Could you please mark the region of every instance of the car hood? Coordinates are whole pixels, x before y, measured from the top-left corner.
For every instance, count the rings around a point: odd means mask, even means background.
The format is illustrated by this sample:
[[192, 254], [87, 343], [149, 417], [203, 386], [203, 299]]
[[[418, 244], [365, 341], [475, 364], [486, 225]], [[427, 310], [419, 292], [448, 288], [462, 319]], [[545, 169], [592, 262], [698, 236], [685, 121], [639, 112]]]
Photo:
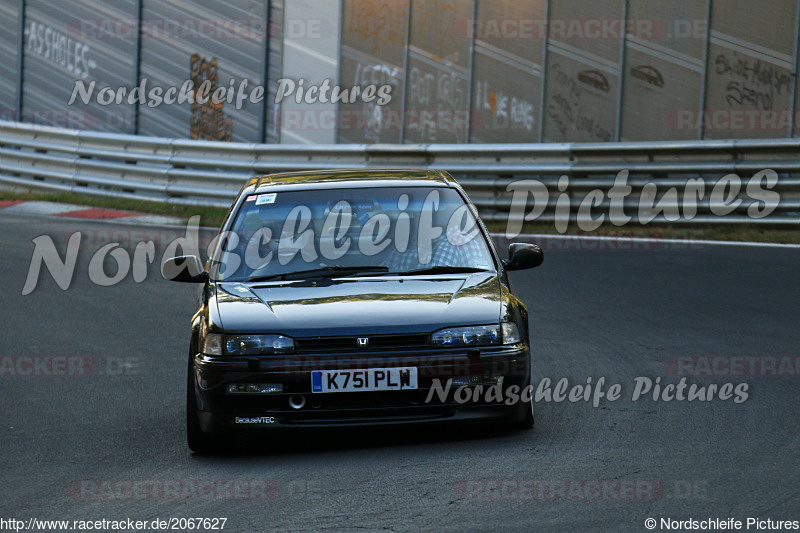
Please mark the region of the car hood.
[[227, 333], [277, 333], [297, 337], [392, 333], [422, 333], [449, 326], [496, 323], [500, 321], [502, 305], [498, 273], [482, 273], [420, 277], [362, 277], [262, 283], [217, 283], [216, 299], [221, 325]]

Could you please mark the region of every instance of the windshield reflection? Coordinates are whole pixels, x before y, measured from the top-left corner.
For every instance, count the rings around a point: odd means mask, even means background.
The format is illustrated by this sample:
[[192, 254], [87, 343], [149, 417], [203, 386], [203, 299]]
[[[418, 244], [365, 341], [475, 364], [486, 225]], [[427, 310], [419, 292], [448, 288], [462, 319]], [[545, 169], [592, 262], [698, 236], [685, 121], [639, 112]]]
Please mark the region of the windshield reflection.
[[375, 187], [285, 191], [250, 195], [245, 199], [229, 231], [218, 237], [221, 246], [213, 265], [215, 277], [220, 280], [235, 281], [275, 278], [298, 272], [315, 272], [319, 275], [330, 275], [347, 271], [350, 275], [371, 272], [435, 271], [437, 267], [453, 267], [449, 270], [494, 270], [495, 265], [486, 240], [467, 205], [456, 190], [442, 187]]

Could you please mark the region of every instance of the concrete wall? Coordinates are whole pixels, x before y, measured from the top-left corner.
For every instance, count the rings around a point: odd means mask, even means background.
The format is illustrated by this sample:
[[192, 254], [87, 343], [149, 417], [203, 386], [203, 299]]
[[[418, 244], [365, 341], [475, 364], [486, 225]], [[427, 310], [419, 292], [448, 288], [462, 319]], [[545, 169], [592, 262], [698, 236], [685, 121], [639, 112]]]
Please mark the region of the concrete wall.
[[[7, 0], [0, 7], [0, 109], [5, 119], [21, 114], [25, 121], [96, 130], [166, 136], [276, 143], [473, 143], [668, 140], [788, 137], [800, 133], [800, 121], [796, 120], [799, 0], [672, 0], [658, 3], [648, 0], [183, 0]], [[80, 103], [67, 106], [76, 79], [99, 87], [134, 87], [144, 79], [152, 86], [179, 86], [188, 79], [211, 80], [216, 87], [238, 86], [242, 80], [265, 89], [260, 101], [215, 106]], [[358, 98], [351, 102], [294, 101], [301, 79], [306, 90], [327, 80], [330, 86], [390, 86], [391, 99], [384, 105]], [[280, 79], [291, 79], [298, 87], [279, 104], [276, 99]]]

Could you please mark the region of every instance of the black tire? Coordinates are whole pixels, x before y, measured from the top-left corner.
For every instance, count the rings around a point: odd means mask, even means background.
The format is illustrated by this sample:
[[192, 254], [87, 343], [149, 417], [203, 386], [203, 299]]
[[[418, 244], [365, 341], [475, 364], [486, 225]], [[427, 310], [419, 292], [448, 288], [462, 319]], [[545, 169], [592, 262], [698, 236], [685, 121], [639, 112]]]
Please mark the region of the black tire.
[[534, 427], [534, 403], [532, 399], [531, 402], [525, 402], [520, 400], [518, 407], [519, 411], [518, 414], [519, 418], [516, 422], [512, 423], [512, 428], [516, 430], [528, 430]]
[[200, 426], [198, 417], [196, 400], [194, 390], [193, 367], [192, 363], [193, 355], [190, 354], [187, 376], [187, 393], [186, 416], [187, 443], [190, 450], [195, 453], [210, 453], [224, 451], [230, 449], [233, 443], [232, 439], [204, 432]]
[[[528, 430], [534, 427], [534, 407], [533, 392], [530, 380], [527, 386], [531, 388], [531, 402], [526, 402], [522, 400], [522, 391], [520, 391], [520, 398], [517, 407], [516, 420], [509, 425], [512, 430]], [[522, 390], [526, 388], [524, 386]]]

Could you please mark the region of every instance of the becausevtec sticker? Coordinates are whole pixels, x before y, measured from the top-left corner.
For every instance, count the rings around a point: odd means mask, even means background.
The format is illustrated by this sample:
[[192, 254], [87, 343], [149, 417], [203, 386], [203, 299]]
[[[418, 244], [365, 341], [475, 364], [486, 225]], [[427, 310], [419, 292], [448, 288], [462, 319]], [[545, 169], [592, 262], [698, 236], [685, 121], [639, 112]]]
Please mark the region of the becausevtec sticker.
[[262, 416], [260, 417], [235, 417], [233, 421], [237, 424], [272, 424], [276, 422], [275, 417]]

